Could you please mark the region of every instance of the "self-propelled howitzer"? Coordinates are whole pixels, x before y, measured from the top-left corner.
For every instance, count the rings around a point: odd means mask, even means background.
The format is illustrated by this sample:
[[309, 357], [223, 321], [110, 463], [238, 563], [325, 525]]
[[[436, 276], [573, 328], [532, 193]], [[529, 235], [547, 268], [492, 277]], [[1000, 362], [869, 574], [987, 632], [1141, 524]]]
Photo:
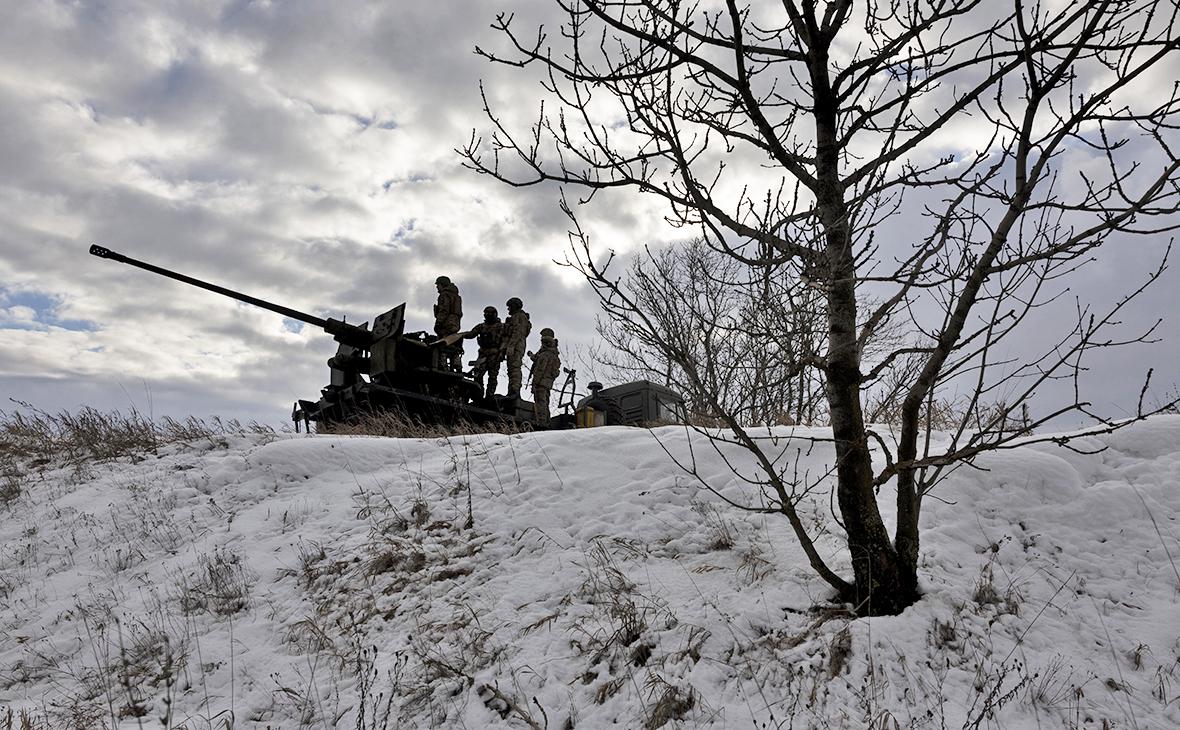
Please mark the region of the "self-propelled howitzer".
[[92, 245], [89, 250], [92, 255], [130, 265], [267, 310], [321, 329], [332, 336], [339, 344], [336, 355], [328, 360], [332, 378], [317, 401], [298, 400], [291, 415], [297, 424], [317, 422], [322, 430], [338, 423], [354, 421], [368, 413], [395, 410], [427, 422], [517, 420], [521, 417], [514, 406], [508, 413], [501, 412], [498, 401], [480, 401], [480, 389], [468, 374], [450, 370], [446, 349], [449, 344], [424, 332], [404, 333], [405, 303], [401, 304], [375, 318], [371, 330], [366, 323], [357, 325], [330, 318], [326, 319], [213, 284], [120, 254], [98, 245]]

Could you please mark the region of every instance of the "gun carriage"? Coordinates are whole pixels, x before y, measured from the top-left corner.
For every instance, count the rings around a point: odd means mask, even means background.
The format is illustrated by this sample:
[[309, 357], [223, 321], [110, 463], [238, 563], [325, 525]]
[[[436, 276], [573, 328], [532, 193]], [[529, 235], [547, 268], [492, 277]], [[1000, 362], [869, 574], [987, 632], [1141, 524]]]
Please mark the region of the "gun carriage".
[[[376, 316], [372, 326], [316, 316], [223, 287], [117, 253], [96, 244], [88, 249], [92, 255], [126, 264], [240, 301], [318, 328], [333, 337], [338, 344], [337, 353], [328, 360], [330, 379], [317, 400], [297, 400], [291, 414], [297, 428], [317, 424], [318, 430], [330, 431], [335, 424], [352, 422], [372, 413], [396, 411], [424, 423], [484, 422], [534, 423], [531, 402], [500, 396], [485, 398], [471, 374], [450, 369], [447, 349], [456, 337], [440, 338], [422, 331], [405, 332], [405, 303]], [[558, 404], [565, 412], [551, 419], [548, 428], [568, 428], [577, 425], [640, 423], [639, 419], [624, 420], [621, 410], [612, 408], [609, 418], [574, 417], [574, 371], [566, 369], [566, 379], [560, 390]], [[644, 380], [610, 389], [648, 394], [652, 387], [660, 388], [662, 398], [672, 408], [679, 406], [679, 396]], [[586, 399], [577, 407], [602, 407], [604, 390], [596, 400]]]

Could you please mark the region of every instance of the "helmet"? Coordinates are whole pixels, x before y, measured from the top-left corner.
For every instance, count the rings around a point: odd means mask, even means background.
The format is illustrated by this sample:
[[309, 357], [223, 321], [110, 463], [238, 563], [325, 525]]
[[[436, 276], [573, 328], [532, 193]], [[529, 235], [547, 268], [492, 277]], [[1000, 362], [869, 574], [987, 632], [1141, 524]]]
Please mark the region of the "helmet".
[[451, 280], [446, 276], [438, 276], [435, 281], [436, 285], [441, 286], [446, 286], [451, 284]]
[[542, 338], [547, 337], [551, 338], [556, 336], [553, 329], [547, 327], [540, 330], [540, 335]]
[[524, 305], [521, 299], [517, 297], [513, 297], [507, 300], [506, 304], [510, 309], [515, 308], [520, 308]]
[[483, 309], [484, 316], [488, 316], [489, 315], [493, 317], [498, 316], [498, 310], [493, 306], [488, 306]]

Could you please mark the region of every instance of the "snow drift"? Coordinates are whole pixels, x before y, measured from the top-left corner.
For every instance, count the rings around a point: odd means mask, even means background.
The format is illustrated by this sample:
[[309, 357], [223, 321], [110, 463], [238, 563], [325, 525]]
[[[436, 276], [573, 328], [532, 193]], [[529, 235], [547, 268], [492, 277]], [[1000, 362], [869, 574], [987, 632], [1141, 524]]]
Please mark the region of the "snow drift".
[[[812, 573], [781, 516], [736, 511], [677, 467], [674, 458], [693, 458], [709, 486], [728, 497], [752, 495], [701, 437], [676, 428], [465, 436], [428, 440], [317, 436], [227, 436], [171, 445], [144, 459], [74, 465], [11, 466], [11, 496], [0, 515], [0, 721], [6, 706], [57, 727], [611, 727], [881, 727], [1180, 727], [1180, 417], [1168, 416], [1062, 446], [1024, 446], [957, 469], [928, 502], [923, 515], [922, 600], [898, 617], [853, 620]], [[802, 505], [827, 560], [848, 574], [827, 494], [812, 494]], [[831, 453], [796, 445], [813, 432], [783, 428], [766, 441], [815, 474], [827, 468]], [[893, 496], [883, 489], [879, 501], [889, 517]], [[749, 464], [736, 452], [726, 454], [741, 470]]]

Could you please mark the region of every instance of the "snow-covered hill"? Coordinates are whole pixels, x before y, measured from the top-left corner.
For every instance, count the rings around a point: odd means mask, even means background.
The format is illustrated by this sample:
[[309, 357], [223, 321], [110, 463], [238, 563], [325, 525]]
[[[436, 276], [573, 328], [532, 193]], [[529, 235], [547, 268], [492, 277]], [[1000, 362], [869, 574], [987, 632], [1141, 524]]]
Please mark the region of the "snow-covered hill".
[[[0, 509], [0, 728], [6, 706], [62, 727], [152, 727], [540, 728], [771, 727], [1180, 727], [1180, 417], [1158, 417], [1111, 435], [1072, 443], [1090, 456], [1054, 446], [1021, 447], [959, 470], [929, 499], [923, 517], [923, 600], [899, 617], [855, 620], [831, 605], [781, 517], [737, 512], [683, 473], [665, 451], [687, 458], [689, 438], [682, 429], [624, 429], [422, 440], [316, 436], [237, 436], [172, 445], [143, 460], [19, 470]], [[826, 557], [848, 574], [826, 493], [804, 505]], [[697, 435], [692, 452], [706, 481], [732, 498], [747, 489]], [[820, 474], [830, 456], [817, 449], [799, 456], [802, 468]], [[881, 492], [883, 511], [891, 513], [892, 494]]]

